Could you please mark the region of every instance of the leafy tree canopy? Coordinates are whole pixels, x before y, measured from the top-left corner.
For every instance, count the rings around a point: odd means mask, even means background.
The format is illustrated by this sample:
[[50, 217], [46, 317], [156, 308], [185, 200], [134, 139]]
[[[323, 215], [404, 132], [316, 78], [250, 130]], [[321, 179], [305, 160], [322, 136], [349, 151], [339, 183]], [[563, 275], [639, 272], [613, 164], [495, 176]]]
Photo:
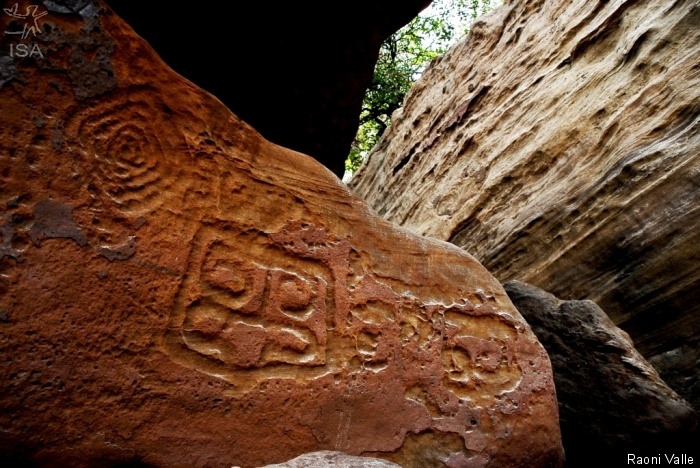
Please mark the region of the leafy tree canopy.
[[365, 94], [361, 112], [359, 129], [346, 162], [346, 171], [350, 173], [355, 172], [379, 139], [390, 123], [391, 114], [403, 104], [404, 97], [430, 61], [445, 52], [447, 48], [467, 33], [472, 22], [475, 18], [490, 11], [498, 5], [499, 0], [434, 0], [430, 7], [386, 40], [381, 47], [372, 82]]

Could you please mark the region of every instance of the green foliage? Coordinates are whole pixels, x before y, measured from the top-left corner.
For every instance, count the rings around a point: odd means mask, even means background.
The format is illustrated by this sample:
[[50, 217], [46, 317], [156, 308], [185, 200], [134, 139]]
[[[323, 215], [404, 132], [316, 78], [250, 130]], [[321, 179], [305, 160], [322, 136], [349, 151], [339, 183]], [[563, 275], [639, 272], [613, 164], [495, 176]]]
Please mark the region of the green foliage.
[[476, 17], [493, 9], [498, 0], [435, 0], [428, 9], [386, 40], [381, 47], [372, 82], [365, 94], [361, 112], [359, 129], [346, 162], [346, 170], [351, 173], [356, 171], [390, 123], [391, 114], [402, 106], [405, 95], [413, 84], [418, 79], [429, 62], [446, 51], [448, 47], [468, 32], [468, 27]]

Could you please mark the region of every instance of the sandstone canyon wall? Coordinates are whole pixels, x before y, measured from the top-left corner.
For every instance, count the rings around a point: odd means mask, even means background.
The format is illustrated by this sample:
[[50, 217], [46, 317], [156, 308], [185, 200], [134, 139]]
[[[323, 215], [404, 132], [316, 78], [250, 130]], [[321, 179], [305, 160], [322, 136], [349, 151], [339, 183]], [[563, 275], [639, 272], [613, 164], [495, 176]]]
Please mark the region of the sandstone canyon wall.
[[[563, 458], [551, 368], [546, 354], [497, 281], [472, 257], [450, 244], [420, 238], [377, 217], [330, 172], [308, 156], [271, 144], [217, 100], [170, 70], [130, 28], [102, 4], [53, 1], [5, 5], [0, 28], [15, 33], [2, 36], [0, 66], [0, 375], [0, 462], [49, 466], [254, 466], [285, 461], [307, 451], [330, 450], [391, 459], [405, 466], [453, 466], [560, 465]], [[19, 55], [19, 44], [40, 49], [40, 54]]]
[[351, 182], [352, 188], [386, 218], [420, 233], [452, 242], [476, 256], [501, 281], [521, 279], [567, 299], [591, 299], [600, 305], [633, 339], [638, 349], [655, 364], [673, 388], [700, 408], [699, 368], [700, 350], [700, 156], [700, 5], [694, 0], [658, 1], [512, 0], [474, 24], [471, 35], [434, 62], [410, 93], [381, 142]]

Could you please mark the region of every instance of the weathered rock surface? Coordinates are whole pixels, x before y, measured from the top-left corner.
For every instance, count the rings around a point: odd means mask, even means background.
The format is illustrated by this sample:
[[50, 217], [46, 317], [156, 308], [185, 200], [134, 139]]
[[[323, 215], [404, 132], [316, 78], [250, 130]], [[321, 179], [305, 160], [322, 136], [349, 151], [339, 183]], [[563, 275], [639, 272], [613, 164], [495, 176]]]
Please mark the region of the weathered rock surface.
[[347, 455], [341, 452], [327, 451], [320, 451], [302, 455], [294, 459], [284, 463], [271, 465], [267, 465], [267, 468], [325, 468], [329, 467], [348, 468], [400, 468], [400, 465], [387, 461], [369, 457], [359, 457]]
[[[472, 34], [431, 66], [411, 92], [376, 151], [352, 181], [353, 189], [385, 217], [422, 234], [450, 241], [472, 253], [500, 280], [520, 279], [564, 298], [594, 300], [633, 338], [637, 348], [647, 359], [684, 346], [697, 358], [700, 354], [700, 134], [699, 130], [700, 109], [700, 6], [693, 0], [651, 1], [522, 0], [509, 2], [473, 25]], [[700, 395], [669, 366], [659, 369], [673, 387], [700, 408]], [[700, 365], [694, 365], [692, 382], [698, 382]]]
[[108, 4], [148, 41], [171, 67], [215, 95], [235, 113], [274, 143], [311, 155], [342, 177], [346, 158], [357, 129], [362, 100], [371, 80], [380, 45], [384, 39], [408, 22], [429, 4], [430, 0], [361, 0], [325, 2], [307, 2], [289, 1], [221, 2], [203, 5], [176, 5], [164, 0], [137, 2], [130, 0], [108, 0]]
[[[52, 1], [46, 15], [35, 18], [41, 31], [24, 39], [40, 48], [43, 56], [3, 58], [7, 78], [0, 89], [0, 225], [2, 244], [0, 259], [0, 419], [2, 460], [57, 466], [109, 466], [120, 463], [162, 466], [257, 466], [286, 460], [317, 449], [394, 459], [405, 466], [484, 464], [488, 466], [558, 464], [562, 456], [556, 403], [549, 359], [496, 280], [477, 261], [454, 246], [417, 237], [378, 218], [331, 173], [309, 157], [269, 143], [215, 99], [171, 71], [121, 20], [95, 2], [75, 12]], [[13, 31], [35, 22], [29, 15], [0, 23]], [[4, 51], [23, 39], [5, 34], [1, 44]], [[27, 2], [19, 2], [17, 13], [27, 12]]]
[[540, 289], [520, 281], [511, 281], [504, 285], [506, 292], [546, 349], [552, 362], [559, 406], [563, 442], [569, 464], [589, 466], [607, 451], [614, 460], [626, 460], [623, 454], [632, 453], [658, 454], [673, 448], [684, 454], [697, 446], [697, 417], [690, 405], [669, 388], [654, 369], [635, 349], [628, 335], [613, 324], [604, 311], [591, 301], [562, 301]]

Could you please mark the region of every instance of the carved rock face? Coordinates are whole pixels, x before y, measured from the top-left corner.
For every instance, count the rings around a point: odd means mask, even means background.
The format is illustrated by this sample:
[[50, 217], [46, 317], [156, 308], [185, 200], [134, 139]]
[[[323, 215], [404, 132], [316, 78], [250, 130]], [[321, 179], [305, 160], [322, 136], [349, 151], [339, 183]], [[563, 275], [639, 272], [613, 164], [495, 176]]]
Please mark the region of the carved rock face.
[[40, 19], [43, 32], [31, 38], [43, 50], [43, 57], [12, 60], [13, 74], [0, 90], [0, 178], [2, 251], [0, 257], [0, 334], [4, 351], [0, 450], [6, 458], [56, 464], [141, 463], [160, 465], [254, 466], [287, 460], [301, 453], [324, 449], [389, 458], [405, 466], [527, 463], [558, 463], [563, 459], [549, 359], [497, 282], [478, 262], [453, 246], [419, 238], [379, 219], [328, 171], [308, 157], [268, 143], [213, 98], [175, 74], [116, 16], [92, 3], [75, 14], [54, 8]]
[[698, 175], [700, 171], [699, 85], [697, 67], [700, 46], [699, 9], [695, 2], [551, 0], [509, 2], [473, 25], [471, 35], [433, 63], [413, 89], [369, 160], [351, 182], [356, 192], [387, 219], [425, 235], [452, 242], [476, 256], [500, 281], [524, 280], [565, 299], [592, 299], [631, 335], [640, 353], [660, 366], [661, 374], [675, 390], [700, 408], [699, 366], [700, 352], [700, 305], [698, 265], [700, 238]]

